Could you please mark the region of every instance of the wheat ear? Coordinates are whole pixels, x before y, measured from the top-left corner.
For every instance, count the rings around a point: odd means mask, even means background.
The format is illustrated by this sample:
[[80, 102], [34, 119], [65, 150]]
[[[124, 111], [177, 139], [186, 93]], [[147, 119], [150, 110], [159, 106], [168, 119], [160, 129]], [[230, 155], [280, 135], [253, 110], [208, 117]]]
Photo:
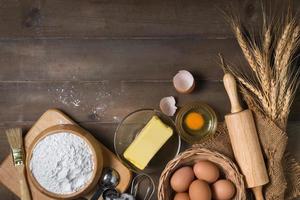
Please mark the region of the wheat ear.
[[263, 48], [264, 54], [268, 57], [270, 54], [270, 49], [272, 40], [271, 33], [271, 28], [268, 28], [265, 33], [264, 35]]
[[277, 46], [275, 50], [275, 54], [274, 61], [276, 68], [281, 68], [280, 62], [281, 62], [282, 55], [286, 46], [293, 24], [294, 23], [288, 23], [285, 27], [281, 36], [278, 41]]
[[238, 27], [234, 27], [235, 32], [237, 40], [241, 49], [242, 49], [244, 55], [250, 66], [255, 73], [257, 70], [257, 64], [255, 58], [252, 53], [249, 46], [246, 41], [243, 34], [242, 33], [240, 28]]
[[280, 108], [282, 104], [286, 99], [286, 93], [288, 85], [288, 80], [289, 74], [288, 76], [289, 71], [288, 70], [290, 65], [292, 61], [292, 56], [298, 44], [300, 30], [300, 26], [296, 26], [290, 39], [290, 40], [286, 46], [286, 50], [282, 57], [282, 59], [280, 63], [280, 66], [276, 71], [278, 79], [278, 81], [280, 84], [280, 90], [278, 96], [278, 107]]
[[268, 101], [260, 91], [253, 85], [248, 82], [250, 81], [247, 81], [241, 77], [237, 75], [236, 76], [237, 78], [240, 83], [248, 90], [254, 94], [257, 98], [258, 99], [259, 99], [261, 103], [260, 103], [262, 106], [262, 110], [266, 111], [268, 114], [272, 114], [271, 113], [270, 107]]
[[289, 62], [294, 51], [297, 46], [297, 42], [299, 38], [300, 27], [298, 26], [297, 26], [292, 30], [292, 34], [289, 40], [286, 45], [286, 47], [282, 55], [282, 57], [281, 62], [280, 62], [278, 71], [284, 70], [286, 69]]
[[268, 65], [266, 58], [265, 60], [265, 55], [263, 55], [263, 54], [257, 46], [256, 44], [253, 48], [254, 55], [257, 62], [257, 68], [256, 72], [255, 72], [258, 79], [260, 83], [264, 93], [268, 94], [270, 88], [269, 77], [269, 63]]

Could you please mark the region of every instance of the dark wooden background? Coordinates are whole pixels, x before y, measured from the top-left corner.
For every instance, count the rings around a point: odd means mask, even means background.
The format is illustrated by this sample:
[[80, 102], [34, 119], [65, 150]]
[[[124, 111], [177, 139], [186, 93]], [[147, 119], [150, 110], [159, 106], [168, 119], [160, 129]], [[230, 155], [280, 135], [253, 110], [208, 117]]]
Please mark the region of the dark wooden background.
[[[231, 110], [221, 81], [223, 73], [218, 64], [217, 53], [220, 52], [233, 63], [242, 66], [246, 63], [231, 32], [224, 20], [220, 10], [228, 5], [229, 0], [39, 0], [0, 0], [0, 162], [10, 152], [3, 130], [9, 126], [21, 126], [28, 129], [43, 112], [50, 108], [58, 108], [67, 113], [111, 149], [113, 145], [113, 136], [116, 126], [125, 115], [134, 110], [147, 107], [157, 108], [161, 97], [172, 95], [176, 97], [179, 105], [196, 100], [207, 102], [218, 112], [219, 118], [223, 121], [223, 115]], [[288, 148], [300, 160], [300, 98], [298, 94], [293, 106], [288, 127], [290, 140]], [[173, 76], [180, 69], [190, 70], [197, 77], [197, 90], [189, 95], [176, 94], [171, 81]], [[248, 23], [256, 23], [260, 4], [252, 0], [240, 0], [242, 10]], [[1, 185], [0, 190], [0, 199], [11, 200], [18, 198]], [[295, 8], [300, 7], [300, 2], [295, 0]]]

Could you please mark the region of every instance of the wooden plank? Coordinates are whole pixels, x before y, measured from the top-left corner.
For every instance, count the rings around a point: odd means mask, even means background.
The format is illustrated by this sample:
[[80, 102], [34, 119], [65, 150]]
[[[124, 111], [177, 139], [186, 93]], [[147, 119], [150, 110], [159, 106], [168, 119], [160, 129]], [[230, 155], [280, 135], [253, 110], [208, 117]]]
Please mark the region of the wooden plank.
[[0, 128], [0, 153], [1, 151], [0, 158], [0, 164], [4, 159], [10, 152], [9, 144], [8, 144], [6, 135], [4, 129], [5, 128]]
[[[158, 0], [139, 0], [141, 1], [127, 0], [108, 1], [102, 0], [92, 0], [88, 1], [82, 0], [67, 0], [63, 1], [57, 0], [30, 0], [12, 1], [0, 0], [0, 38], [16, 38], [20, 37], [39, 38], [140, 38], [167, 37], [198, 36], [208, 38], [233, 37], [231, 32], [224, 19], [224, 16], [221, 10], [229, 6], [229, 2], [225, 0], [191, 0], [187, 1], [181, 0], [166, 0], [162, 1]], [[253, 24], [257, 24], [260, 10], [260, 0], [240, 0], [238, 8], [243, 15], [243, 19], [248, 23]], [[294, 0], [296, 9], [299, 5], [299, 1]]]
[[[231, 32], [225, 21], [221, 10], [225, 9], [230, 3], [226, 0], [191, 0], [187, 1], [183, 0], [141, 0], [137, 1], [133, 0], [118, 0], [114, 1], [100, 0], [66, 0], [62, 1], [58, 0], [13, 0], [9, 1], [5, 0], [0, 0], [0, 38], [17, 38], [21, 37], [32, 38], [142, 38], [150, 38], [157, 37], [164, 38], [190, 36], [198, 36], [208, 38], [232, 37]], [[240, 5], [237, 7], [243, 15], [243, 20], [250, 24], [257, 24], [259, 17], [259, 13], [261, 9], [259, 0], [239, 0]], [[299, 1], [293, 0], [295, 3], [295, 9], [299, 7]]]
[[[75, 120], [79, 122], [93, 121], [110, 122], [116, 122], [132, 111], [142, 108], [158, 108], [159, 102], [162, 97], [174, 95], [177, 99], [179, 106], [191, 101], [203, 101], [209, 103], [218, 113], [221, 121], [225, 113], [229, 113], [229, 103], [222, 82], [200, 81], [197, 82], [197, 90], [189, 95], [178, 94], [175, 90], [171, 82], [167, 81], [165, 82], [125, 81], [121, 82], [115, 81], [105, 81], [103, 82], [26, 82], [0, 83], [0, 110], [2, 111], [0, 115], [0, 125], [5, 125], [15, 122], [34, 121], [46, 110], [50, 108], [59, 108], [71, 116], [74, 116]], [[290, 120], [294, 121], [299, 120], [299, 111], [300, 99], [298, 95], [293, 106], [294, 108], [291, 115]]]
[[217, 56], [218, 52], [223, 53], [226, 58], [238, 65], [246, 65], [238, 45], [234, 39], [227, 39], [223, 40], [213, 39], [209, 40], [197, 39], [172, 39], [168, 40], [18, 40], [0, 41], [0, 64], [1, 68], [0, 81], [29, 81], [48, 80], [55, 81], [70, 80], [74, 81], [83, 80], [93, 81], [106, 80], [171, 80], [178, 70], [183, 69], [191, 70], [201, 79], [218, 80], [222, 79], [223, 73], [221, 69], [218, 65], [219, 59]]
[[103, 82], [46, 82], [0, 83], [0, 108], [3, 112], [0, 115], [0, 124], [8, 125], [11, 122], [35, 121], [44, 111], [50, 108], [59, 108], [74, 118], [78, 122], [92, 121], [111, 122], [116, 122], [129, 113], [137, 109], [144, 108], [158, 108], [159, 102], [162, 97], [173, 95], [177, 97], [179, 105], [190, 101], [201, 100], [210, 103], [219, 113], [224, 114], [229, 108], [228, 102], [224, 92], [223, 85], [217, 82], [198, 82], [199, 90], [189, 95], [185, 95], [177, 94], [171, 82], [168, 81], [164, 82], [123, 82], [105, 81]]
[[[80, 38], [103, 37], [153, 37], [197, 35], [205, 37], [227, 37], [231, 35], [227, 26], [224, 26], [224, 19], [219, 9], [229, 5], [226, 0], [219, 0], [185, 1], [179, 0], [175, 1], [171, 0], [162, 1], [158, 0], [144, 0], [140, 1], [128, 0], [107, 1], [103, 0], [66, 0], [62, 1], [58, 0], [33, 0], [12, 1], [0, 0], [0, 37], [4, 38], [27, 37], [43, 38], [48, 37], [61, 37], [65, 38], [74, 37]], [[246, 13], [249, 7], [253, 6], [253, 2], [244, 0], [246, 4], [244, 9]]]
[[[221, 10], [229, 6], [228, 0], [191, 0], [187, 1], [181, 0], [141, 0], [137, 1], [131, 0], [119, 0], [115, 1], [99, 0], [66, 0], [62, 1], [58, 0], [13, 0], [9, 1], [5, 0], [0, 0], [0, 38], [16, 38], [20, 37], [39, 38], [123, 38], [138, 38], [169, 37], [196, 36], [208, 38], [232, 37], [231, 32], [225, 21]], [[260, 0], [240, 0], [240, 5], [238, 8], [244, 16], [244, 20], [251, 24], [257, 24], [260, 8]], [[296, 9], [299, 5], [299, 1], [294, 0]]]
[[2, 199], [9, 200], [19, 200], [19, 198], [14, 194], [3, 186], [2, 185], [0, 182], [0, 194]]

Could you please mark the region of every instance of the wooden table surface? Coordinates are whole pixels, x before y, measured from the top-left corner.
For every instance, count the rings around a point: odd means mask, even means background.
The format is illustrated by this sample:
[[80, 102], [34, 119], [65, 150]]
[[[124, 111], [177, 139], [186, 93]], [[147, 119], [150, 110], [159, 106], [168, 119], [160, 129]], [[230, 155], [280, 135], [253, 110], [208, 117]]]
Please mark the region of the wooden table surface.
[[[0, 149], [0, 161], [9, 153], [9, 148], [4, 132], [5, 128], [11, 126], [23, 126], [27, 131], [43, 112], [50, 108], [59, 108], [91, 132], [112, 150], [115, 127], [126, 114], [140, 108], [157, 108], [162, 97], [173, 95], [178, 101], [179, 106], [187, 102], [198, 100], [206, 102], [216, 110], [221, 121], [230, 110], [229, 102], [221, 81], [223, 73], [218, 64], [217, 52], [220, 52], [233, 63], [241, 66], [245, 65], [245, 61], [233, 36], [220, 11], [228, 5], [228, 0], [112, 0], [0, 0]], [[300, 161], [300, 96], [298, 91], [290, 116], [288, 131], [290, 138], [288, 148]], [[191, 70], [197, 79], [197, 90], [189, 95], [176, 94], [171, 81], [173, 76], [180, 69]], [[259, 3], [251, 0], [240, 0], [242, 11], [249, 23], [255, 23], [258, 18]], [[19, 199], [1, 185], [0, 190], [1, 199], [10, 200]], [[300, 2], [295, 0], [295, 8], [300, 8]]]

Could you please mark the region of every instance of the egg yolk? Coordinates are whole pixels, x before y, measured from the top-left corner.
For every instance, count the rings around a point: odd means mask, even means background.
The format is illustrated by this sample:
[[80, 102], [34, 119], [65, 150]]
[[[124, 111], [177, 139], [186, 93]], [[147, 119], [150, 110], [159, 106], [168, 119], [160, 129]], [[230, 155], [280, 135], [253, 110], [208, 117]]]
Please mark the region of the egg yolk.
[[205, 122], [203, 116], [200, 114], [196, 112], [192, 112], [188, 114], [185, 119], [185, 123], [188, 128], [192, 130], [197, 130], [201, 129], [204, 125]]

